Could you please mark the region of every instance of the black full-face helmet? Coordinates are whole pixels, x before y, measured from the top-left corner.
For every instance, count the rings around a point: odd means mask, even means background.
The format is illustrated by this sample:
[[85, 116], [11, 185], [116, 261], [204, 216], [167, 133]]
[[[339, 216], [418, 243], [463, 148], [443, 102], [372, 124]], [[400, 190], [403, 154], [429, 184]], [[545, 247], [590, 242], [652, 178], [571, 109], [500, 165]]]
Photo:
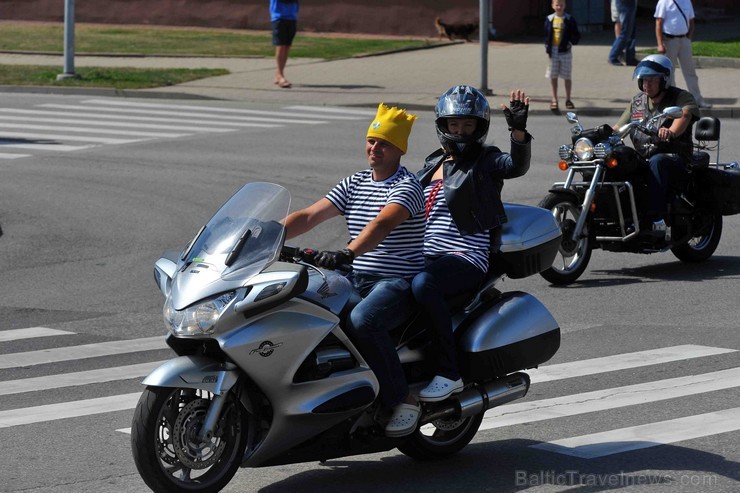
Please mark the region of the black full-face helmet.
[[638, 63], [633, 74], [633, 79], [637, 79], [639, 91], [643, 91], [643, 78], [647, 77], [656, 76], [661, 78], [660, 89], [661, 92], [670, 85], [670, 80], [673, 67], [671, 60], [667, 57], [663, 55], [658, 54], [646, 56]]
[[[485, 96], [473, 86], [460, 85], [451, 88], [441, 95], [435, 109], [436, 119], [435, 124], [438, 137], [442, 146], [445, 151], [454, 155], [460, 155], [473, 144], [484, 145], [489, 128], [490, 118], [490, 108]], [[448, 118], [475, 118], [477, 122], [475, 131], [470, 135], [456, 135], [449, 132], [447, 122]]]

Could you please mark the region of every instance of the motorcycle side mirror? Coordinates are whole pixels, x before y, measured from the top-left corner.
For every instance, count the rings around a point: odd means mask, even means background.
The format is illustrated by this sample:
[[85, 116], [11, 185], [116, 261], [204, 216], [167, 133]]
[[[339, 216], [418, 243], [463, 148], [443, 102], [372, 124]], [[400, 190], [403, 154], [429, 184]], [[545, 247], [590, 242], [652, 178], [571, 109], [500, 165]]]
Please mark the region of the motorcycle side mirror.
[[156, 261], [154, 268], [154, 278], [157, 285], [161, 292], [166, 296], [172, 279], [176, 273], [177, 265], [176, 259], [178, 252], [165, 252], [161, 258]]
[[680, 107], [676, 106], [672, 106], [664, 109], [663, 114], [664, 115], [669, 118], [673, 119], [677, 119], [682, 117], [683, 115], [683, 109]]
[[574, 112], [567, 112], [566, 114], [566, 118], [568, 122], [573, 124], [578, 123], [578, 121], [577, 114]]

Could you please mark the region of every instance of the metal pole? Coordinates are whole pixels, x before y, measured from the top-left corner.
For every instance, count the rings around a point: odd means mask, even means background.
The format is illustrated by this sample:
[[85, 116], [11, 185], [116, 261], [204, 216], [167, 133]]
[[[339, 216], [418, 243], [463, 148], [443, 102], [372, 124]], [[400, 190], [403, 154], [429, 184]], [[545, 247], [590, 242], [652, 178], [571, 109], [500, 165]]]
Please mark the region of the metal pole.
[[64, 73], [57, 75], [57, 80], [79, 77], [75, 74], [74, 63], [74, 32], [75, 28], [74, 21], [75, 13], [74, 15], [75, 0], [65, 0], [65, 12], [64, 35]]
[[488, 74], [488, 37], [489, 15], [489, 0], [479, 0], [479, 30], [480, 52], [480, 65], [481, 69], [480, 76], [480, 84], [478, 89], [484, 94], [493, 94], [488, 88], [487, 72]]

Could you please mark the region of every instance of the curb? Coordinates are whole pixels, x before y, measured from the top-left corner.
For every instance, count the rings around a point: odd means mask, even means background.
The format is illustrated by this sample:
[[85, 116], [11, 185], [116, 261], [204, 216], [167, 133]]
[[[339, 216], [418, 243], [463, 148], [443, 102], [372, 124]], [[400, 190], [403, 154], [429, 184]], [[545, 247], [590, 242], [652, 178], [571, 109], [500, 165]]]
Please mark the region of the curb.
[[[175, 99], [190, 100], [203, 100], [226, 101], [231, 99], [172, 91], [162, 91], [152, 92], [144, 90], [120, 90], [112, 88], [37, 86], [0, 86], [0, 92], [21, 94], [26, 93], [92, 96], [171, 100]], [[623, 108], [597, 108], [592, 107], [574, 110], [579, 116], [618, 117], [623, 113]], [[729, 119], [740, 118], [740, 107], [715, 108], [701, 110], [702, 116], [710, 116]], [[433, 110], [434, 105], [430, 104], [405, 103], [390, 100], [385, 103], [392, 106], [399, 106], [411, 111], [426, 111]], [[528, 114], [536, 116], [551, 116], [565, 117], [566, 112], [546, 109], [530, 109]], [[374, 103], [361, 103], [349, 105], [340, 105], [346, 107], [375, 109], [378, 105]], [[313, 104], [319, 106], [331, 106], [324, 103], [314, 102]], [[624, 101], [625, 108], [629, 101]]]

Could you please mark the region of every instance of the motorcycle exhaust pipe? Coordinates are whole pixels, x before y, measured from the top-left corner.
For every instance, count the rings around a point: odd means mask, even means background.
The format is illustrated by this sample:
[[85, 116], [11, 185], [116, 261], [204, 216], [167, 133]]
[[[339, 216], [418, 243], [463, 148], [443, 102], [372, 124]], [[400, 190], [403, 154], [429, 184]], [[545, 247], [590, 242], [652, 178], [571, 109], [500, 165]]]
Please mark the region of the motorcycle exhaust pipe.
[[444, 402], [445, 406], [439, 409], [435, 409], [422, 417], [422, 423], [428, 423], [440, 419], [463, 419], [478, 414], [494, 407], [499, 406], [523, 397], [527, 394], [530, 384], [530, 377], [525, 373], [515, 373], [505, 377], [471, 387], [454, 396], [448, 401]]

